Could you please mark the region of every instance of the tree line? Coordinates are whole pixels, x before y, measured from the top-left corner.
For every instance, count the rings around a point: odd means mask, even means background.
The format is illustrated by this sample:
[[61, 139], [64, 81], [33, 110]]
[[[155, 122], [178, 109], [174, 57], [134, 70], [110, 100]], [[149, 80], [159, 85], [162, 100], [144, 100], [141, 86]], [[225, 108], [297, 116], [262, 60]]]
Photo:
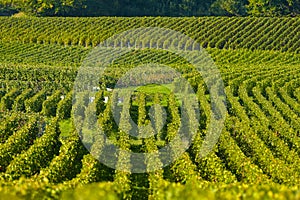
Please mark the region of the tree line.
[[0, 0], [0, 15], [10, 15], [15, 13], [22, 12], [28, 15], [39, 16], [250, 16], [283, 16], [287, 15], [292, 16], [297, 16], [300, 12], [300, 0], [146, 0], [148, 1], [142, 0]]

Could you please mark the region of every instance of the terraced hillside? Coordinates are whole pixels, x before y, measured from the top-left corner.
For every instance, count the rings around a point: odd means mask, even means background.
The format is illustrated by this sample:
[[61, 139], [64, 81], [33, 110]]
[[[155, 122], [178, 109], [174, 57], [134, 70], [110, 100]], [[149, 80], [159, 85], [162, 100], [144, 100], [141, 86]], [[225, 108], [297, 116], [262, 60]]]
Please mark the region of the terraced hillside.
[[[226, 18], [210, 17], [203, 18], [1, 18], [0, 27], [0, 191], [2, 198], [45, 199], [49, 198], [62, 199], [86, 198], [129, 199], [180, 199], [184, 198], [211, 199], [300, 199], [300, 57], [299, 28], [300, 18]], [[203, 46], [217, 65], [224, 83], [226, 98], [226, 118], [222, 132], [211, 152], [206, 157], [199, 157], [199, 153], [209, 131], [211, 122], [215, 118], [211, 114], [213, 100], [203, 77], [182, 57], [161, 49], [150, 49], [145, 45], [140, 45], [118, 59], [107, 68], [93, 99], [97, 116], [97, 122], [104, 130], [107, 137], [122, 149], [138, 153], [147, 153], [156, 152], [176, 139], [177, 131], [180, 127], [182, 117], [187, 117], [189, 123], [184, 124], [189, 128], [197, 126], [196, 134], [190, 147], [169, 165], [158, 170], [141, 173], [132, 173], [111, 168], [100, 162], [93, 155], [103, 156], [106, 151], [102, 137], [93, 135], [89, 138], [83, 138], [81, 132], [90, 125], [73, 117], [80, 115], [84, 118], [90, 111], [88, 96], [84, 96], [72, 107], [74, 92], [73, 88], [79, 68], [94, 47], [106, 39], [122, 31], [145, 26], [169, 28], [186, 34]], [[119, 94], [105, 89], [115, 86], [120, 77], [134, 67], [147, 63], [158, 63], [172, 67], [181, 73], [189, 82], [197, 96], [200, 116], [193, 116], [194, 108], [190, 106], [186, 112], [179, 109], [182, 99], [166, 89], [139, 88], [130, 99], [118, 105], [113, 100]], [[120, 118], [126, 122], [130, 116], [137, 125], [150, 125], [152, 119], [159, 124], [161, 119], [160, 115], [149, 115], [153, 104], [161, 104], [168, 116], [157, 135], [145, 138], [136, 138], [127, 134], [121, 128], [123, 124], [115, 121], [112, 115], [112, 108], [119, 109]], [[130, 161], [130, 157], [114, 155], [110, 158], [125, 169]], [[149, 162], [146, 157], [143, 161], [147, 169], [164, 164], [160, 156]], [[176, 157], [176, 141], [169, 156]], [[90, 152], [85, 147], [86, 143], [90, 143]], [[150, 79], [161, 80], [153, 75]], [[169, 43], [163, 38], [160, 43]], [[104, 104], [105, 97], [110, 100]], [[151, 126], [156, 129], [156, 122]]]

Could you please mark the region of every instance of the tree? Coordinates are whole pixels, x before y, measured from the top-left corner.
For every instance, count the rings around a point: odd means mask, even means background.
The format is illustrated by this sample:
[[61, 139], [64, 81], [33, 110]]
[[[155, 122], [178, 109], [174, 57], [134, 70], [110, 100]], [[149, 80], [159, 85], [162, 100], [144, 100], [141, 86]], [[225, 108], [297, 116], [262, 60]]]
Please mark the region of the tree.
[[206, 16], [210, 15], [225, 16], [242, 16], [246, 15], [263, 16], [267, 16], [296, 15], [300, 13], [300, 0], [150, 0], [144, 1], [146, 0], [0, 0], [0, 11], [9, 8], [20, 11], [25, 12], [26, 14], [38, 16]]
[[249, 0], [249, 4], [247, 5], [248, 13], [249, 14], [259, 16], [277, 16], [291, 14], [299, 14], [299, 6], [300, 8], [299, 0]]
[[216, 0], [211, 6], [210, 10], [213, 15], [239, 16], [247, 15], [246, 14], [246, 5], [247, 1], [245, 0]]
[[62, 16], [73, 15], [82, 8], [84, 8], [85, 2], [87, 0], [3, 0], [0, 2], [2, 5], [6, 5], [26, 13], [30, 15], [45, 16]]

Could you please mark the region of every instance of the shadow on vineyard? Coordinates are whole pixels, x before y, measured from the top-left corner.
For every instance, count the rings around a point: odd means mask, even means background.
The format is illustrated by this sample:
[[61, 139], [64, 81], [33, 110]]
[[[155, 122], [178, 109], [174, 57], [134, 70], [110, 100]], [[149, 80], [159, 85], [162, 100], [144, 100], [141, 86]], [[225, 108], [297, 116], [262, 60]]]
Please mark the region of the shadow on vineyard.
[[[217, 17], [183, 18], [159, 17], [130, 18], [120, 17], [80, 18], [19, 18], [1, 17], [0, 32], [0, 199], [282, 199], [300, 199], [300, 43], [299, 36], [300, 18], [278, 17], [271, 18], [261, 17]], [[205, 76], [195, 69], [189, 60], [180, 55], [160, 48], [176, 45], [188, 51], [191, 45], [169, 33], [160, 38], [148, 38], [146, 33], [140, 34], [141, 44], [130, 40], [125, 43], [112, 43], [113, 47], [110, 53], [115, 53], [118, 46], [126, 47], [127, 51], [106, 67], [101, 78], [94, 80], [97, 84], [80, 93], [74, 89], [82, 63], [100, 65], [92, 59], [86, 59], [92, 49], [114, 35], [142, 27], [158, 27], [183, 33], [202, 46], [217, 66], [224, 85], [225, 97], [215, 100], [213, 94], [212, 88], [219, 86], [218, 77], [213, 70]], [[224, 126], [220, 135], [206, 156], [201, 156], [210, 132], [216, 131], [217, 127], [211, 125], [223, 112], [214, 105], [220, 101], [226, 105]], [[150, 63], [158, 63], [176, 70], [177, 74], [164, 70], [151, 70]], [[181, 130], [187, 138], [194, 127], [195, 133], [189, 146], [183, 152], [186, 137], [177, 137]], [[133, 173], [133, 167], [147, 170], [142, 173]], [[187, 81], [186, 85], [181, 84], [178, 74]], [[130, 152], [142, 155], [138, 161]], [[84, 75], [95, 76], [94, 71], [89, 71]], [[102, 52], [102, 56], [108, 59], [111, 55]], [[176, 158], [170, 164], [166, 164], [170, 158]], [[157, 43], [143, 42], [157, 39]], [[135, 66], [146, 66], [147, 71]], [[195, 93], [183, 93], [189, 89]]]

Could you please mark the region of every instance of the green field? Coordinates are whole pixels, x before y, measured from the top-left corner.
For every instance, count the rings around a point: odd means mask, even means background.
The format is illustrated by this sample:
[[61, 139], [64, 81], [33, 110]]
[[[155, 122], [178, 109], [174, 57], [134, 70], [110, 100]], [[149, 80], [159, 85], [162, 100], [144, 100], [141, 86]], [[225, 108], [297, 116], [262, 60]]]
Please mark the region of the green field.
[[[280, 17], [186, 17], [179, 18], [153, 17], [42, 18], [22, 18], [0, 17], [0, 199], [187, 199], [300, 199], [300, 22], [300, 18]], [[187, 60], [174, 53], [159, 49], [149, 49], [143, 43], [115, 60], [106, 70], [99, 84], [99, 89], [94, 94], [93, 104], [89, 104], [89, 94], [80, 96], [72, 107], [74, 84], [78, 71], [91, 51], [102, 42], [116, 34], [142, 27], [157, 27], [175, 30], [192, 38], [206, 50], [218, 68], [224, 84], [226, 96], [222, 101], [226, 102], [226, 118], [222, 132], [211, 152], [205, 157], [198, 156], [213, 119], [211, 104], [213, 100], [204, 79]], [[174, 141], [183, 116], [188, 115], [188, 128], [197, 120], [198, 124], [195, 137], [190, 147], [169, 165], [155, 171], [136, 173], [114, 169], [100, 162], [93, 154], [103, 155], [105, 151], [102, 138], [91, 134], [86, 137], [78, 133], [89, 129], [95, 122], [73, 117], [76, 116], [87, 117], [92, 108], [88, 105], [95, 105], [96, 119], [109, 139], [121, 149], [139, 153], [148, 153], [155, 152]], [[117, 82], [126, 72], [135, 67], [146, 63], [158, 63], [169, 66], [181, 73], [191, 86], [198, 100], [199, 118], [178, 109], [182, 104], [182, 100], [191, 96], [177, 95], [168, 88], [174, 87], [171, 83], [163, 82], [141, 86], [139, 80], [132, 80], [137, 88], [130, 100], [118, 103], [111, 100], [119, 98], [115, 93], [106, 89], [114, 87]], [[128, 130], [133, 127], [115, 121], [112, 115], [112, 108], [119, 110], [118, 116], [126, 122], [130, 116], [137, 125], [151, 125], [151, 118], [158, 124], [152, 125], [154, 129], [161, 124], [161, 110], [153, 117], [149, 113], [153, 104], [160, 104], [165, 111], [166, 119], [157, 135], [146, 138], [138, 138], [128, 135], [120, 126]], [[161, 165], [163, 161], [158, 157], [153, 161], [141, 160], [148, 168]], [[129, 157], [115, 156], [118, 167], [131, 162]], [[146, 76], [151, 81], [161, 81], [160, 77], [171, 79], [169, 74]], [[165, 45], [171, 43], [174, 38], [170, 35], [168, 39], [157, 42]], [[90, 152], [86, 149], [83, 143], [90, 145]], [[175, 157], [175, 145], [170, 157]], [[104, 104], [105, 97], [110, 100]], [[188, 113], [195, 108], [189, 107]]]

